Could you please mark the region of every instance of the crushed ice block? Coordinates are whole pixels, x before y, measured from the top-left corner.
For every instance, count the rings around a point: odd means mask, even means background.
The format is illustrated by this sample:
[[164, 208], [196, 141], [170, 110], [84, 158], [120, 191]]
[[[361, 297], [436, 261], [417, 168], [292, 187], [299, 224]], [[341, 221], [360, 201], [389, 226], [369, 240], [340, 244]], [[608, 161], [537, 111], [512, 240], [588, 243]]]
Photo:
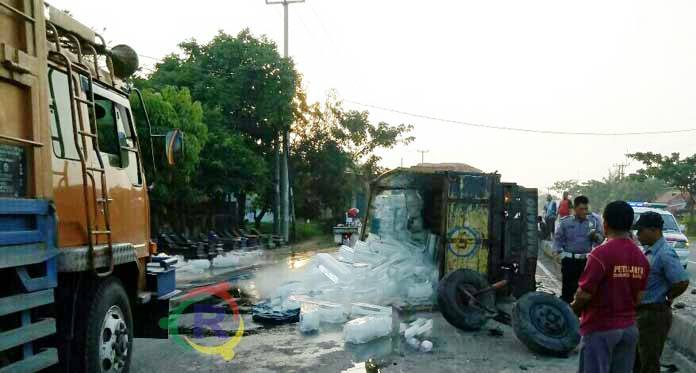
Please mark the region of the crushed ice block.
[[414, 302], [421, 302], [427, 300], [432, 297], [433, 293], [433, 288], [431, 282], [426, 282], [424, 283], [418, 283], [414, 284], [408, 288], [407, 295], [408, 300]]
[[366, 316], [351, 321], [345, 324], [343, 331], [345, 341], [350, 343], [359, 344], [368, 342], [375, 339], [389, 335], [391, 331], [391, 317], [387, 316]]
[[329, 323], [334, 324], [340, 324], [346, 322], [347, 318], [346, 312], [344, 312], [344, 307], [340, 306], [326, 306], [328, 307], [323, 307], [319, 309], [320, 318], [321, 322]]
[[369, 246], [365, 241], [359, 240], [357, 241], [356, 241], [353, 247], [353, 248], [355, 251], [364, 250], [369, 250]]
[[319, 330], [321, 320], [321, 316], [318, 307], [307, 307], [303, 305], [300, 314], [300, 322], [299, 328], [302, 333], [308, 333], [313, 332]]
[[404, 336], [406, 339], [414, 337], [421, 337], [428, 336], [432, 333], [433, 320], [418, 319], [416, 322], [412, 323], [410, 327], [405, 331]]
[[193, 267], [201, 269], [206, 269], [210, 268], [211, 263], [209, 260], [205, 259], [195, 259], [187, 262], [189, 264]]
[[406, 341], [408, 344], [410, 346], [415, 349], [419, 349], [420, 347], [420, 340], [419, 342], [416, 338], [410, 337], [412, 338], [407, 338]]
[[351, 315], [364, 316], [375, 315], [382, 315], [389, 316], [393, 313], [391, 307], [387, 307], [370, 304], [362, 303], [352, 303]]
[[213, 259], [212, 266], [218, 268], [239, 266], [240, 262], [240, 257], [236, 255], [228, 255], [224, 256], [218, 255]]
[[345, 245], [341, 245], [339, 249], [339, 255], [343, 262], [353, 263], [355, 260], [355, 251], [354, 249], [350, 247]]
[[320, 253], [315, 256], [318, 265], [320, 270], [335, 283], [348, 280], [351, 276], [351, 271], [349, 267], [335, 259], [334, 257], [326, 253]]
[[433, 348], [433, 344], [431, 341], [425, 340], [421, 342], [420, 347], [420, 351], [423, 352], [431, 352]]

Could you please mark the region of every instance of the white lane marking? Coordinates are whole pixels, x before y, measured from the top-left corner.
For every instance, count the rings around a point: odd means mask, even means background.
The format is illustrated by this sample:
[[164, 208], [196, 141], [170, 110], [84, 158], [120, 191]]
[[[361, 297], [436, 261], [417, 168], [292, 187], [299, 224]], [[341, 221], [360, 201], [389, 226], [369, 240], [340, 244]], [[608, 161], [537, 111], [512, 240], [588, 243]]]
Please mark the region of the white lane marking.
[[555, 276], [546, 268], [541, 261], [537, 261], [537, 264], [548, 277], [549, 277], [558, 287], [559, 283]]
[[694, 264], [696, 265], [696, 261], [694, 261], [688, 260], [689, 263]]

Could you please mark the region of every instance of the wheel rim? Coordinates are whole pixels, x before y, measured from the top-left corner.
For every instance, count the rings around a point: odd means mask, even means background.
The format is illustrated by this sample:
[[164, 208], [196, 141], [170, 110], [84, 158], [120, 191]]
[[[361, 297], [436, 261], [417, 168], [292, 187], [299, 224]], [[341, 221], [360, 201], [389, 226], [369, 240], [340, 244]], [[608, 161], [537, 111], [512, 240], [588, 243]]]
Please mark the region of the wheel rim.
[[555, 337], [562, 337], [567, 331], [567, 323], [563, 313], [555, 307], [544, 304], [533, 305], [530, 311], [531, 320], [536, 329], [545, 335]]
[[102, 324], [99, 342], [100, 366], [102, 372], [122, 372], [124, 370], [129, 352], [129, 331], [122, 311], [119, 306], [113, 304], [106, 313]]

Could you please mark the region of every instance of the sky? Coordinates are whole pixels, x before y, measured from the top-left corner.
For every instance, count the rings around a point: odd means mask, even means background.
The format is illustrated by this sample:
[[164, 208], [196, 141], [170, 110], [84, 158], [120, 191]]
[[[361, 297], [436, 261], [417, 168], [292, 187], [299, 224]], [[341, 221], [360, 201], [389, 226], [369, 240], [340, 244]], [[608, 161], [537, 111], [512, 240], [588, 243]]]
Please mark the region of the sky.
[[[532, 1], [506, 0], [468, 1], [308, 0], [290, 6], [289, 49], [312, 101], [324, 100], [328, 91], [334, 88], [348, 109], [369, 110], [371, 121], [414, 125], [414, 143], [381, 152], [384, 167], [410, 166], [421, 162], [421, 149], [426, 162], [464, 162], [489, 172], [498, 171], [505, 180], [546, 191], [555, 181], [571, 179], [602, 179], [615, 164], [626, 162], [625, 153], [641, 151], [694, 154], [696, 132], [642, 136], [566, 136], [475, 128], [362, 106], [367, 105], [455, 121], [536, 130], [610, 133], [656, 131], [696, 128], [696, 9], [696, 1]], [[268, 5], [262, 0], [198, 0], [194, 2], [175, 0], [51, 0], [51, 5], [68, 10], [81, 22], [103, 34], [109, 44], [130, 44], [141, 56], [141, 64], [150, 67], [161, 57], [176, 51], [178, 42], [192, 38], [205, 43], [220, 30], [234, 34], [245, 28], [274, 40], [283, 51], [283, 14], [281, 5]], [[628, 166], [628, 171], [639, 168], [635, 161]]]

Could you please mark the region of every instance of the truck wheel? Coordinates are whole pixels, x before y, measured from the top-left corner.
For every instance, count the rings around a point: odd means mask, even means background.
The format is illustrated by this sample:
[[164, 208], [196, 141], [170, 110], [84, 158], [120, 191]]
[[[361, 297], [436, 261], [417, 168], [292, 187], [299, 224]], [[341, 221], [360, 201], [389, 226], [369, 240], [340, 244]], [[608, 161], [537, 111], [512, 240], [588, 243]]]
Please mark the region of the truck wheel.
[[132, 354], [133, 326], [131, 310], [128, 297], [120, 281], [114, 277], [101, 282], [92, 290], [85, 308], [84, 319], [80, 321], [81, 325], [77, 338], [81, 338], [84, 344], [77, 349], [75, 359], [79, 364], [81, 372], [104, 372], [125, 373], [129, 371]]
[[466, 269], [461, 269], [449, 273], [439, 282], [437, 298], [438, 305], [443, 316], [450, 324], [460, 329], [470, 331], [480, 330], [486, 323], [489, 317], [488, 312], [484, 309], [495, 309], [495, 293], [492, 291], [481, 294], [476, 297], [477, 302], [470, 302], [469, 297], [462, 292], [462, 288], [470, 294], [489, 286], [487, 281], [480, 273]]
[[518, 299], [513, 308], [512, 315], [512, 325], [517, 338], [533, 352], [554, 356], [566, 357], [580, 342], [579, 323], [571, 308], [562, 300], [551, 294], [539, 292], [531, 292]]

